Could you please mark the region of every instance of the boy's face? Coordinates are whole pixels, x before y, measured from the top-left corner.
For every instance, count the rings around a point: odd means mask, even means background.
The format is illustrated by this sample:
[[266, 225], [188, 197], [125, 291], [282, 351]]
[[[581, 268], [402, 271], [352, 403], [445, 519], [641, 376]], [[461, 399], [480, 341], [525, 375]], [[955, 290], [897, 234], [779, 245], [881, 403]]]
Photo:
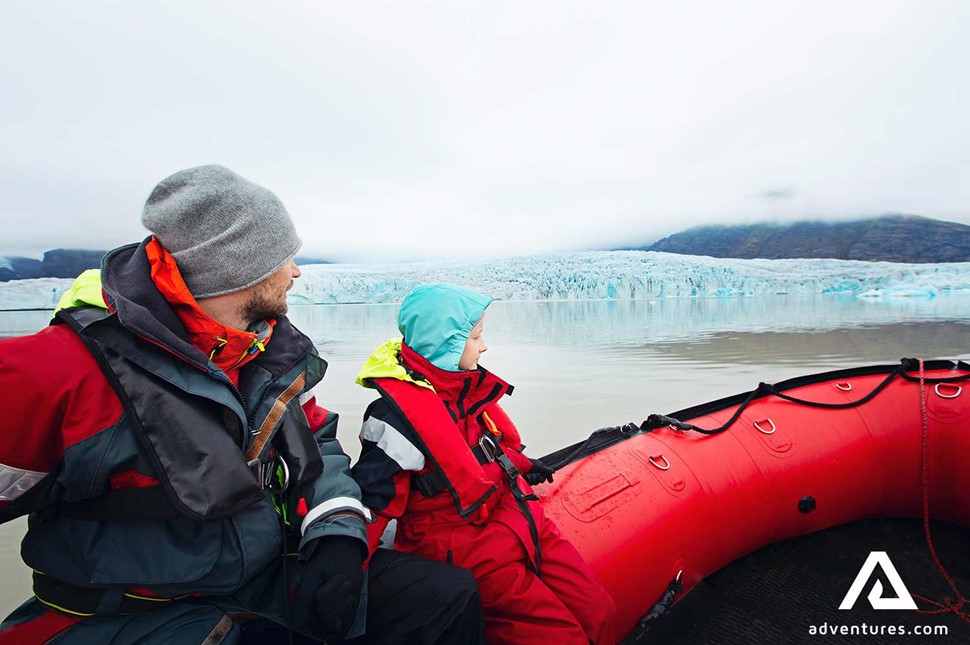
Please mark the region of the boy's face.
[[476, 324], [472, 330], [465, 344], [464, 350], [458, 364], [459, 370], [472, 370], [476, 369], [481, 355], [488, 349], [483, 337], [483, 317]]

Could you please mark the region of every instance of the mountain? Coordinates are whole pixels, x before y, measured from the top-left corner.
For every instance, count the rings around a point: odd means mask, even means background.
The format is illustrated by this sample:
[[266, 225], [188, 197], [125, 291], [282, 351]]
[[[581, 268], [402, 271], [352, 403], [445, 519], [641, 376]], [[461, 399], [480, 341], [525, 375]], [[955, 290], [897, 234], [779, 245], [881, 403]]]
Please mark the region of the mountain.
[[18, 279], [27, 278], [39, 277], [43, 263], [37, 259], [18, 257], [10, 257], [8, 258], [0, 258], [0, 282]]
[[86, 269], [99, 268], [105, 251], [100, 251], [69, 249], [53, 249], [45, 252], [42, 260], [19, 257], [0, 258], [0, 282], [21, 279], [49, 277], [66, 278], [71, 278], [75, 277]]
[[318, 264], [332, 264], [332, 262], [327, 260], [312, 258], [313, 257], [296, 256], [293, 261], [299, 266]]
[[881, 217], [845, 222], [806, 221], [786, 225], [770, 224], [695, 227], [662, 239], [652, 245], [644, 247], [623, 247], [617, 250], [643, 250], [740, 259], [827, 258], [853, 260], [919, 263], [970, 262], [970, 226], [911, 215], [886, 215]]
[[[68, 249], [53, 249], [45, 252], [42, 260], [20, 257], [0, 257], [0, 282], [22, 279], [51, 277], [62, 278], [74, 278], [86, 269], [99, 268], [103, 257], [106, 251], [99, 251]], [[312, 258], [298, 257], [294, 259], [298, 265], [315, 264], [329, 264], [329, 261]]]

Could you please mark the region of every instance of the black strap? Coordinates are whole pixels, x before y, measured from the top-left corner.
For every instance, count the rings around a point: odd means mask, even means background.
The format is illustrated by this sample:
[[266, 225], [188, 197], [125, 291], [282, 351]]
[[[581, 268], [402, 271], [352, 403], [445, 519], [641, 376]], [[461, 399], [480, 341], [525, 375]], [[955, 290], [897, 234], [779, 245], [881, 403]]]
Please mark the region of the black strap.
[[529, 501], [538, 501], [538, 497], [534, 493], [526, 495], [519, 486], [520, 472], [504, 451], [500, 444], [496, 444], [496, 453], [495, 460], [502, 468], [506, 475], [511, 490], [516, 502], [527, 521], [535, 551], [535, 564], [536, 574], [541, 577], [542, 556], [537, 524], [527, 503]]
[[[412, 487], [416, 489], [426, 497], [434, 497], [447, 489], [447, 482], [442, 472], [436, 469], [421, 475], [416, 475], [411, 478]], [[491, 441], [482, 441], [470, 448], [478, 463], [482, 465], [496, 461], [497, 442]]]
[[[521, 473], [504, 451], [500, 443], [488, 434], [484, 434], [478, 444], [470, 448], [480, 465], [493, 462], [498, 463], [507, 477], [511, 491], [517, 503], [527, 520], [535, 549], [536, 560], [535, 565], [537, 574], [541, 576], [541, 549], [536, 522], [526, 502], [539, 500], [535, 494], [527, 494], [520, 488], [518, 483]], [[426, 497], [433, 497], [445, 490], [447, 482], [441, 470], [434, 470], [422, 475], [416, 475], [411, 478], [411, 485]]]
[[[33, 591], [38, 600], [45, 605], [61, 612], [77, 616], [90, 617], [96, 615], [101, 599], [109, 590], [102, 588], [86, 588], [78, 587], [36, 571], [33, 574]], [[162, 607], [191, 596], [191, 593], [169, 598], [151, 597], [124, 591], [117, 614], [138, 614]]]
[[60, 502], [48, 505], [35, 513], [40, 519], [49, 520], [63, 519], [93, 521], [136, 521], [174, 518], [180, 514], [160, 485], [143, 487], [115, 489], [97, 498], [75, 502]]
[[497, 450], [497, 442], [491, 439], [485, 440], [486, 435], [483, 435], [483, 440], [471, 447], [471, 451], [480, 465], [484, 465], [492, 462], [496, 460]]
[[419, 475], [412, 476], [411, 481], [412, 488], [416, 489], [423, 495], [429, 498], [434, 497], [447, 489], [447, 480], [441, 470], [436, 469], [427, 473]]

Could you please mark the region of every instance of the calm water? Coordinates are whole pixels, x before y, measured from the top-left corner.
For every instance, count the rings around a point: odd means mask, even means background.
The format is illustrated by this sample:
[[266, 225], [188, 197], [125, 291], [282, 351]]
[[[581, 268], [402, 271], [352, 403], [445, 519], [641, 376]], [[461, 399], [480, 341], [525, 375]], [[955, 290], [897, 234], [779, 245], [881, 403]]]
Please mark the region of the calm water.
[[[895, 363], [902, 356], [970, 359], [970, 296], [948, 296], [932, 299], [914, 298], [873, 301], [834, 297], [795, 298], [787, 297], [580, 302], [494, 303], [486, 316], [486, 339], [491, 347], [481, 363], [516, 386], [515, 394], [504, 403], [522, 433], [532, 455], [538, 456], [582, 439], [598, 427], [642, 420], [648, 413], [665, 413], [754, 388], [759, 381], [774, 382], [799, 375], [862, 364]], [[341, 415], [340, 439], [353, 458], [359, 453], [356, 436], [363, 411], [373, 394], [353, 384], [353, 377], [370, 351], [396, 333], [394, 305], [293, 306], [290, 317], [310, 336], [330, 365], [326, 378], [315, 390], [320, 403]], [[0, 526], [0, 613], [6, 614], [30, 594], [29, 572], [19, 559], [19, 542], [26, 525], [23, 519]], [[45, 325], [51, 312], [0, 312], [0, 337], [32, 333]]]

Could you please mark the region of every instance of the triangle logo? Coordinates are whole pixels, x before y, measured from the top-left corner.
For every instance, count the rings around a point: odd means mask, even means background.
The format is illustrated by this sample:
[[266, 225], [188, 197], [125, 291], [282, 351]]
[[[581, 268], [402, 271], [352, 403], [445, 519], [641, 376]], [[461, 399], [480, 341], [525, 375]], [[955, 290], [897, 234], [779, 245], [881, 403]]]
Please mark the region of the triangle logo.
[[873, 609], [880, 610], [916, 610], [917, 606], [886, 552], [882, 551], [872, 551], [869, 555], [848, 591], [839, 607], [840, 610], [852, 609], [866, 584], [871, 578], [876, 566], [881, 567], [896, 596], [886, 598], [882, 597], [883, 587], [882, 582], [876, 579], [867, 597]]

